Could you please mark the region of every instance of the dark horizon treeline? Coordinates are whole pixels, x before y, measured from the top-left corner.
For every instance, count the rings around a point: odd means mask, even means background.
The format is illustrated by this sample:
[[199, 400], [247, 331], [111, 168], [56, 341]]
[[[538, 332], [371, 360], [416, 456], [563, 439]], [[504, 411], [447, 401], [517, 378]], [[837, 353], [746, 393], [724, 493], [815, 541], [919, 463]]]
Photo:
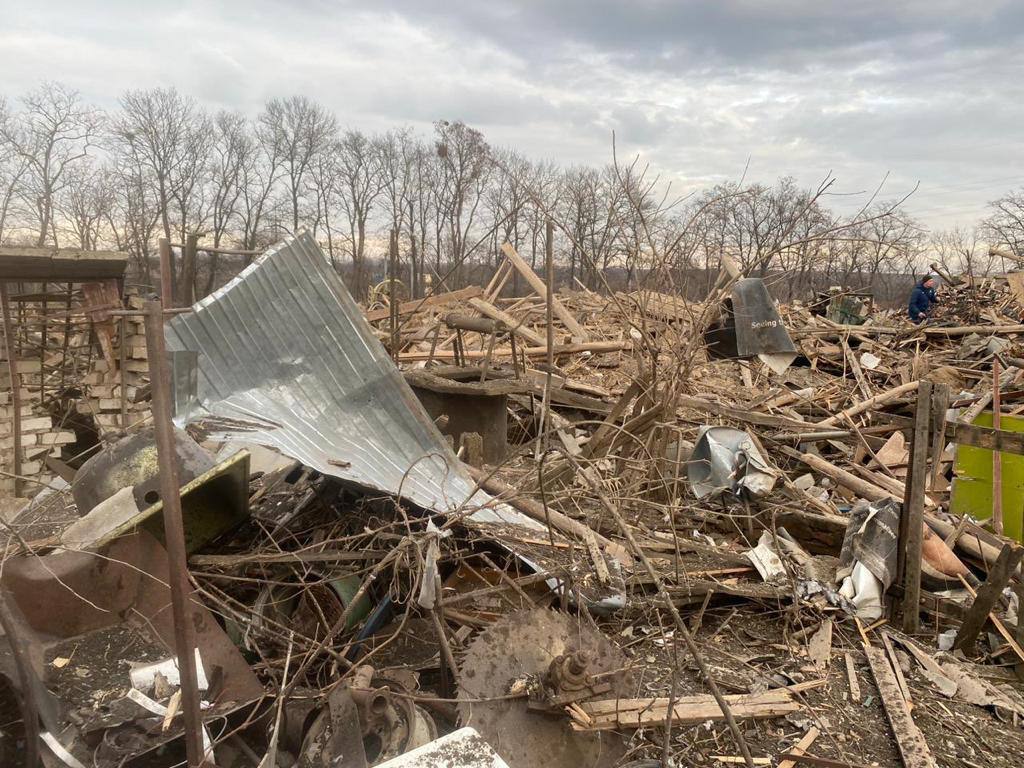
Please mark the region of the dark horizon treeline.
[[[491, 273], [507, 240], [536, 268], [543, 259], [546, 220], [556, 223], [555, 254], [561, 282], [597, 290], [648, 287], [691, 294], [726, 255], [751, 274], [787, 276], [772, 283], [775, 294], [785, 301], [834, 284], [886, 293], [936, 259], [952, 272], [984, 273], [1007, 266], [987, 246], [998, 245], [1012, 257], [1024, 256], [1024, 190], [991, 203], [991, 215], [974, 229], [928, 232], [896, 201], [876, 201], [855, 217], [841, 217], [824, 205], [826, 187], [803, 190], [788, 176], [771, 185], [724, 183], [680, 199], [640, 162], [568, 167], [527, 158], [514, 149], [491, 146], [481, 132], [459, 121], [438, 120], [429, 136], [404, 126], [374, 135], [343, 126], [335, 114], [304, 96], [270, 99], [256, 116], [230, 111], [208, 112], [194, 99], [171, 88], [127, 91], [114, 111], [105, 114], [64, 84], [47, 82], [27, 94], [0, 100], [0, 244], [116, 249], [129, 253], [137, 281], [154, 286], [159, 237], [182, 243], [188, 233], [198, 233], [201, 245], [258, 250], [302, 229], [309, 230], [358, 296], [381, 277], [390, 230], [399, 232], [399, 272], [418, 294], [429, 276], [451, 290]], [[213, 254], [202, 258], [194, 293], [205, 296], [240, 266]]]

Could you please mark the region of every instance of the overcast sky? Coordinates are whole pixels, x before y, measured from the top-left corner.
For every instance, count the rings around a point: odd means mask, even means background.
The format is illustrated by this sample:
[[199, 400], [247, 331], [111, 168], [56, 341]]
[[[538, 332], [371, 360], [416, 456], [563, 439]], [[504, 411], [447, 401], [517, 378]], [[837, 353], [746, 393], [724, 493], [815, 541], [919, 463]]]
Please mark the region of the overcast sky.
[[[216, 3], [191, 0], [0, 0], [0, 92], [12, 97], [46, 79], [66, 81], [102, 107], [113, 108], [124, 89], [174, 85], [211, 108], [232, 107], [255, 113], [267, 97], [304, 93], [334, 109], [343, 125], [370, 131], [408, 123], [426, 130], [437, 119], [462, 119], [483, 131], [489, 141], [566, 164], [607, 162], [614, 130], [621, 154], [639, 153], [681, 189], [737, 178], [749, 160], [748, 179], [767, 181], [789, 174], [811, 187], [831, 170], [841, 193], [872, 191], [888, 173], [882, 197], [901, 196], [921, 183], [908, 208], [931, 227], [972, 224], [984, 214], [985, 202], [1024, 183], [1024, 65], [1024, 2], [941, 0], [717, 0], [706, 2], [635, 0], [467, 0], [461, 3], [424, 0], [231, 0]], [[835, 197], [828, 202], [840, 211], [853, 208], [864, 196]]]

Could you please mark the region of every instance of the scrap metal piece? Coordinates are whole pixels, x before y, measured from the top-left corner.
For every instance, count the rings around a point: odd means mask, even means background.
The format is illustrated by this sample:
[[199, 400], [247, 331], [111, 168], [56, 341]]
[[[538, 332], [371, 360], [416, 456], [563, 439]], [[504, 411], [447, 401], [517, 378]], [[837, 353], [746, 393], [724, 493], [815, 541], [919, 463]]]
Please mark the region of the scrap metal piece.
[[726, 427], [703, 427], [699, 435], [687, 466], [688, 479], [696, 496], [700, 498], [727, 493], [737, 496], [764, 496], [774, 487], [776, 473], [747, 433], [743, 431]]
[[608, 639], [583, 621], [566, 614], [542, 608], [510, 614], [484, 630], [468, 647], [461, 666], [458, 710], [461, 722], [472, 727], [514, 768], [574, 768], [579, 765], [594, 768], [611, 768], [625, 755], [625, 746], [620, 736], [611, 732], [581, 732], [572, 729], [568, 718], [555, 711], [532, 711], [528, 697], [504, 698], [514, 689], [543, 687], [554, 676], [572, 686], [579, 676], [581, 663], [585, 662], [587, 674], [610, 684], [611, 693], [601, 694], [607, 696], [628, 696], [632, 693], [628, 676], [622, 671], [626, 664], [625, 657]]
[[365, 318], [311, 235], [304, 233], [267, 251], [225, 286], [195, 304], [191, 313], [174, 316], [164, 329], [168, 349], [198, 352], [197, 408], [176, 421], [197, 422], [214, 439], [249, 441], [271, 447], [324, 473], [378, 491], [401, 496], [426, 509], [448, 513], [473, 497], [473, 521], [507, 523], [539, 531], [543, 526], [477, 490], [376, 337]]
[[[164, 535], [155, 442], [150, 431], [131, 435], [117, 442], [86, 462], [76, 475], [71, 489], [82, 517], [61, 533], [61, 544], [70, 549], [96, 549], [141, 526], [163, 542]], [[186, 552], [193, 552], [249, 517], [249, 453], [243, 449], [220, 463], [184, 433], [175, 431], [181, 486], [180, 495], [185, 531]]]

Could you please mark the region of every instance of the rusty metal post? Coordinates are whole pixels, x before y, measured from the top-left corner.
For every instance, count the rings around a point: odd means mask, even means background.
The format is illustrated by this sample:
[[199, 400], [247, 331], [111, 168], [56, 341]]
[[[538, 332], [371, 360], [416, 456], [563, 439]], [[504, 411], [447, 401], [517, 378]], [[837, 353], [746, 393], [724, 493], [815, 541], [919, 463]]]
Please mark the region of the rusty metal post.
[[17, 368], [13, 330], [10, 312], [10, 305], [6, 282], [0, 280], [0, 308], [2, 315], [6, 354], [12, 394], [11, 404], [12, 408], [13, 452], [14, 496], [19, 497], [21, 488], [22, 462], [21, 401], [21, 382]]
[[197, 269], [197, 251], [198, 235], [194, 233], [187, 233], [182, 255], [180, 296], [181, 296], [180, 304], [187, 307], [193, 305], [195, 294], [195, 285]]
[[170, 375], [167, 364], [163, 327], [163, 311], [160, 301], [148, 301], [146, 305], [145, 328], [150, 371], [152, 401], [151, 406], [157, 446], [160, 475], [160, 494], [162, 502], [175, 637], [175, 648], [180, 674], [187, 761], [190, 768], [204, 766], [203, 734], [195, 659], [195, 640], [188, 604], [191, 591], [188, 578], [180, 496], [179, 463], [176, 451], [171, 416]]
[[160, 271], [160, 293], [162, 306], [166, 308], [170, 308], [174, 306], [173, 294], [173, 271], [171, 245], [169, 240], [165, 238], [159, 238], [159, 245]]

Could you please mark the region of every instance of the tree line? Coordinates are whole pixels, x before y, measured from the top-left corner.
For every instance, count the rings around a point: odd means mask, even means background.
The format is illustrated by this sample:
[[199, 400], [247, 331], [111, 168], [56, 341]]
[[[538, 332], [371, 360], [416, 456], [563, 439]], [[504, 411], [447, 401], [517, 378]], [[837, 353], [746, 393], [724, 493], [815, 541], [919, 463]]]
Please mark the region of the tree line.
[[[0, 98], [0, 244], [118, 249], [131, 255], [134, 276], [145, 285], [155, 284], [158, 239], [182, 243], [190, 232], [210, 247], [258, 250], [305, 228], [313, 233], [331, 261], [360, 296], [380, 278], [391, 231], [397, 232], [400, 274], [412, 293], [421, 294], [427, 281], [452, 289], [492, 272], [507, 240], [535, 267], [543, 257], [546, 220], [557, 224], [556, 256], [562, 281], [594, 289], [651, 286], [704, 295], [724, 255], [749, 273], [775, 277], [775, 292], [786, 300], [832, 284], [885, 291], [894, 274], [904, 279], [935, 259], [951, 271], [982, 274], [1008, 266], [989, 246], [995, 244], [1013, 259], [1024, 256], [1024, 189], [991, 203], [989, 216], [974, 229], [929, 232], [908, 213], [904, 200], [873, 200], [854, 215], [840, 216], [825, 204], [834, 178], [809, 191], [785, 177], [772, 184], [732, 182], [683, 195], [637, 159], [622, 163], [615, 154], [605, 166], [562, 166], [489, 144], [482, 132], [462, 122], [439, 120], [428, 135], [404, 126], [373, 135], [343, 125], [330, 110], [303, 95], [270, 99], [255, 117], [235, 111], [210, 112], [172, 87], [124, 92], [114, 111], [103, 112], [64, 84], [47, 82], [15, 98]], [[213, 253], [197, 276], [196, 295], [206, 295], [226, 277]]]

